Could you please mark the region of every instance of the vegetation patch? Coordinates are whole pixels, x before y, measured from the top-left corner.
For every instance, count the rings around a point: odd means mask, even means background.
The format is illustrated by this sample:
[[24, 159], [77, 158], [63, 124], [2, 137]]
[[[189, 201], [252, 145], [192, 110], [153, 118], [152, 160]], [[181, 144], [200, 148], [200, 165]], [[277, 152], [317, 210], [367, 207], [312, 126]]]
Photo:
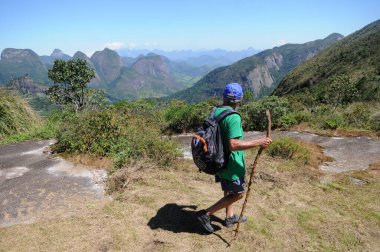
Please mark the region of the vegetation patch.
[[40, 119], [36, 113], [32, 109], [27, 102], [20, 97], [14, 93], [0, 88], [0, 141], [3, 141], [6, 137], [11, 136], [18, 133], [23, 133], [31, 129], [36, 127], [41, 126]]
[[53, 148], [54, 151], [80, 154], [91, 154], [97, 156], [109, 157], [113, 160], [114, 166], [117, 169], [134, 160], [142, 160], [147, 159], [161, 166], [168, 164], [181, 154], [175, 143], [169, 139], [161, 135], [160, 127], [150, 118], [145, 118], [144, 115], [134, 113], [133, 109], [120, 105], [119, 106], [97, 111], [85, 111], [68, 116], [62, 124], [57, 135], [58, 142]]
[[270, 156], [274, 157], [278, 156], [282, 158], [287, 159], [294, 160], [302, 164], [305, 164], [309, 162], [310, 158], [310, 151], [295, 140], [290, 138], [284, 137], [283, 138], [275, 139], [272, 143], [267, 150]]

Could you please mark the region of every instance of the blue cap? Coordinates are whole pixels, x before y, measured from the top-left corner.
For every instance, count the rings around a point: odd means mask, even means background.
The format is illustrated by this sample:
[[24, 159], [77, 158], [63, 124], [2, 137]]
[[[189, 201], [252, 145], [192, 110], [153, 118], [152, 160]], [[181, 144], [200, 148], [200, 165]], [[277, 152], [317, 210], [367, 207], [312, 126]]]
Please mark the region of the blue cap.
[[223, 95], [224, 100], [225, 100], [236, 103], [241, 101], [243, 96], [243, 90], [240, 84], [236, 83], [230, 83], [225, 86], [225, 87]]

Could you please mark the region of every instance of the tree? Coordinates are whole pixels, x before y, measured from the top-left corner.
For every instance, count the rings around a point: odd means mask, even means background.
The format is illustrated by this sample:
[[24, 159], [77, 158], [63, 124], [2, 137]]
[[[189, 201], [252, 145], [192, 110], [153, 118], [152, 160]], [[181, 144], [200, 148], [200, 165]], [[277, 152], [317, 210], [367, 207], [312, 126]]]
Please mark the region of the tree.
[[77, 111], [83, 109], [86, 105], [88, 101], [90, 94], [87, 84], [95, 77], [95, 71], [87, 65], [86, 61], [82, 59], [75, 60], [71, 60], [67, 61], [61, 60], [55, 60], [53, 68], [49, 69], [48, 76], [55, 84], [49, 88], [47, 92], [48, 95], [52, 100], [61, 105], [73, 105], [76, 112]]

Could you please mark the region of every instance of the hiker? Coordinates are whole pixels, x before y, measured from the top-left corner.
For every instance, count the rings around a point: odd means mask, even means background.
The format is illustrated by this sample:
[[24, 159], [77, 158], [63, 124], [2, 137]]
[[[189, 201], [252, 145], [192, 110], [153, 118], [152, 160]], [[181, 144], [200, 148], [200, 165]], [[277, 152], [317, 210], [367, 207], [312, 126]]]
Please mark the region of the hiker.
[[[238, 222], [239, 216], [233, 213], [233, 203], [243, 198], [245, 190], [245, 169], [244, 150], [256, 147], [261, 147], [266, 148], [271, 144], [272, 140], [269, 138], [264, 138], [256, 140], [243, 140], [243, 131], [241, 122], [241, 118], [239, 114], [230, 114], [220, 122], [224, 148], [227, 152], [228, 158], [227, 167], [221, 171], [217, 173], [215, 177], [216, 181], [221, 183], [221, 187], [224, 193], [224, 197], [208, 208], [203, 210], [199, 211], [197, 218], [205, 229], [210, 233], [214, 232], [211, 222], [210, 216], [216, 212], [224, 208], [226, 209], [226, 215], [224, 225], [229, 228]], [[237, 83], [230, 83], [225, 86], [223, 97], [223, 105], [217, 108], [214, 115], [216, 117], [224, 111], [230, 109], [235, 109], [241, 103], [243, 96], [243, 88]], [[243, 215], [241, 222], [247, 222], [247, 217]]]

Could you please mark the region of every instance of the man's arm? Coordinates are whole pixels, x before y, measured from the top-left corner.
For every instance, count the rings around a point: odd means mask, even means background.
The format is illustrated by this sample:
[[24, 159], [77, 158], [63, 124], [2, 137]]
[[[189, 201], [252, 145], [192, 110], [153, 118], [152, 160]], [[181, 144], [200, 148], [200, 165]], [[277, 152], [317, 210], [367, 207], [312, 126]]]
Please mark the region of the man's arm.
[[230, 139], [228, 140], [228, 144], [230, 151], [244, 150], [252, 148], [259, 146], [265, 148], [269, 146], [271, 144], [272, 140], [271, 138], [261, 138], [263, 139], [253, 140], [246, 140]]

